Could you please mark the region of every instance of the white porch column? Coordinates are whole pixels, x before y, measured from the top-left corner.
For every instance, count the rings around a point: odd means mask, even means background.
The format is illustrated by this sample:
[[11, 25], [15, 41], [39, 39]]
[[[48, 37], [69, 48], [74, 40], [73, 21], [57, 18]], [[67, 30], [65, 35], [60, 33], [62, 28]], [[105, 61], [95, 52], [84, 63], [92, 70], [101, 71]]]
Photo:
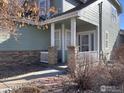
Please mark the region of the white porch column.
[[51, 26], [51, 47], [54, 47], [55, 45], [55, 23], [52, 23]]
[[62, 24], [62, 61], [64, 64], [65, 60], [65, 26], [66, 25]]
[[71, 18], [71, 46], [76, 46], [76, 18]]

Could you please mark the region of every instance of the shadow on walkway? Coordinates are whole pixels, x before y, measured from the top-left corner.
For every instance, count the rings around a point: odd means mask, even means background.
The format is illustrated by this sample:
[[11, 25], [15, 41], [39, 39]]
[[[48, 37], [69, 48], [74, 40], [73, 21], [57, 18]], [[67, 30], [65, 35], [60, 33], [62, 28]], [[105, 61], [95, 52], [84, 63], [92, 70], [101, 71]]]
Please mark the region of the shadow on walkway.
[[[4, 79], [0, 79], [0, 82], [11, 82], [20, 81], [23, 82], [21, 81], [27, 82], [31, 80], [42, 78], [51, 77], [61, 75], [66, 74], [66, 72], [67, 66], [63, 65], [49, 66], [46, 65], [46, 68], [44, 70], [38, 71], [30, 72], [26, 74], [19, 75], [11, 77], [6, 78]], [[16, 82], [19, 83], [21, 82]]]

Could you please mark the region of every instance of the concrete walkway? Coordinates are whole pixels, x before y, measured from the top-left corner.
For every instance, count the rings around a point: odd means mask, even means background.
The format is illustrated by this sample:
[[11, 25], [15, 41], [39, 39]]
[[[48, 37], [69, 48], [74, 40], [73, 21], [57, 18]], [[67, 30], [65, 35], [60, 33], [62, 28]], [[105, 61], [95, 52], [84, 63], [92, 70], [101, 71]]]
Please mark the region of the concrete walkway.
[[52, 77], [64, 74], [65, 72], [65, 70], [64, 69], [68, 67], [66, 66], [57, 66], [62, 69], [60, 70], [53, 68], [47, 68], [46, 70], [34, 72], [29, 73], [25, 74], [12, 77], [11, 77], [4, 79], [0, 79], [0, 89], [7, 88], [11, 87], [12, 85], [17, 84], [23, 83], [30, 82], [34, 80], [42, 79], [45, 78]]

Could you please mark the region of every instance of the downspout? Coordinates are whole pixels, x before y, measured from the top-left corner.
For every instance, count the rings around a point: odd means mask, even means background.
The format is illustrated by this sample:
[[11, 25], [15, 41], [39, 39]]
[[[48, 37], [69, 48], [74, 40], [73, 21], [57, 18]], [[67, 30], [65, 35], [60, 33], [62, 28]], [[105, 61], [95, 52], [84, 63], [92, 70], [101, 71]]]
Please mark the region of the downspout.
[[103, 2], [102, 2], [98, 4], [99, 6], [99, 29], [98, 27], [99, 31], [99, 59], [102, 59], [103, 55], [102, 44], [102, 6]]

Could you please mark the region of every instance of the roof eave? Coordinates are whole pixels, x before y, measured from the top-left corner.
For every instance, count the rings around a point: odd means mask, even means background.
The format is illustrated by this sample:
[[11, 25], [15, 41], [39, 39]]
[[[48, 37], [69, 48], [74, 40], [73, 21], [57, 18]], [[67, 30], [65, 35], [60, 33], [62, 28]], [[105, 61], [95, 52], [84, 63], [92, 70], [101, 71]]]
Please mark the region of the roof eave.
[[119, 6], [119, 13], [123, 13], [121, 12], [123, 11], [121, 3], [117, 0], [115, 0], [116, 2]]
[[109, 1], [115, 5], [117, 6], [118, 10], [119, 15], [121, 12], [122, 14], [122, 7], [121, 3], [117, 0], [107, 0]]

